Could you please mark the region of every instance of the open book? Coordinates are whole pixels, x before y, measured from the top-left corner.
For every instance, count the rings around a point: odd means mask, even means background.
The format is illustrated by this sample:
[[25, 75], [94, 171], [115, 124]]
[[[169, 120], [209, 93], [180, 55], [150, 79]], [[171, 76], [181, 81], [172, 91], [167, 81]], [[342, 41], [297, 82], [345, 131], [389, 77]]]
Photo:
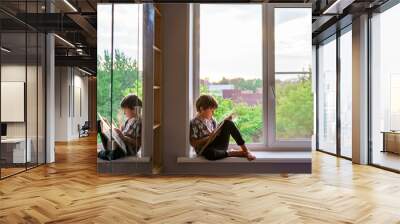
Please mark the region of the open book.
[[202, 147], [199, 153], [201, 155], [206, 148], [212, 143], [219, 134], [223, 125], [227, 119], [231, 120], [233, 115], [233, 113], [226, 117], [219, 123], [213, 132], [209, 137], [207, 141]]
[[[101, 130], [103, 134], [107, 137], [108, 141], [108, 142], [112, 142], [113, 139], [119, 147], [126, 153], [127, 153], [127, 149], [125, 144], [123, 140], [120, 138], [118, 134], [118, 133], [113, 129], [117, 127], [113, 121], [113, 123], [112, 125], [106, 120], [98, 113], [99, 118], [101, 122], [102, 130]], [[104, 147], [104, 144], [103, 145]]]

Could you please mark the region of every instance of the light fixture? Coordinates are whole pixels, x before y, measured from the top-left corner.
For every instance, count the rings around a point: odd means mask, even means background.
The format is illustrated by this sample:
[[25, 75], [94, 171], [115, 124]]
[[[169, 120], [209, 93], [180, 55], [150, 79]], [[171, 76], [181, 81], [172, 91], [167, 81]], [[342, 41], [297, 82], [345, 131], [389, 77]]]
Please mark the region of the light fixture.
[[326, 9], [324, 11], [322, 14], [326, 15], [327, 14], [342, 14], [344, 9], [353, 3], [356, 0], [337, 0]]
[[3, 51], [7, 53], [10, 53], [12, 51], [4, 47], [1, 47], [1, 51]]
[[64, 0], [64, 3], [68, 5], [74, 12], [78, 12], [78, 11], [68, 0]]
[[90, 76], [93, 75], [87, 71], [82, 69], [78, 67], [78, 71], [79, 70], [84, 73]]
[[53, 35], [58, 38], [58, 39], [62, 41], [73, 48], [75, 48], [75, 45], [74, 45], [70, 42], [60, 36], [56, 34]]

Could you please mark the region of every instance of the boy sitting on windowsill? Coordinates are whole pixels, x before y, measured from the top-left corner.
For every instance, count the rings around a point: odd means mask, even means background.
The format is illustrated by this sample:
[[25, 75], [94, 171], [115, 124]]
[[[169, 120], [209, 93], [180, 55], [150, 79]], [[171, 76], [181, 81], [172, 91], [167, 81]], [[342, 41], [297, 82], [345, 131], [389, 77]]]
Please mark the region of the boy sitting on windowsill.
[[[222, 126], [218, 127], [213, 115], [218, 106], [218, 104], [212, 96], [208, 95], [202, 95], [197, 99], [196, 104], [197, 115], [190, 121], [190, 143], [194, 148], [197, 154], [203, 156], [209, 160], [217, 160], [229, 157], [245, 157], [250, 161], [256, 158], [247, 148], [243, 139], [238, 129], [232, 120], [232, 115], [229, 116], [223, 121]], [[230, 136], [232, 136], [241, 149], [237, 150], [233, 149], [228, 149]]]
[[98, 157], [105, 160], [113, 160], [127, 156], [136, 155], [140, 149], [141, 145], [141, 136], [142, 124], [140, 116], [137, 111], [138, 108], [142, 107], [142, 101], [135, 95], [131, 94], [123, 98], [121, 102], [120, 106], [124, 113], [126, 119], [125, 123], [118, 128], [114, 128], [114, 130], [125, 145], [126, 150], [122, 148], [116, 144], [114, 144], [115, 148], [112, 150], [112, 145], [104, 132], [106, 131], [102, 125], [99, 125], [98, 130], [103, 146], [101, 150], [98, 154]]

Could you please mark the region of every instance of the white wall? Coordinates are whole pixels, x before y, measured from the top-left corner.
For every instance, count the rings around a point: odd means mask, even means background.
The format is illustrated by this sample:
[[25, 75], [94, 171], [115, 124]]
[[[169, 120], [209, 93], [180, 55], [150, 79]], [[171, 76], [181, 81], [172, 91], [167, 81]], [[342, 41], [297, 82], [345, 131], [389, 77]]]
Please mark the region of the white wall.
[[[79, 70], [69, 67], [56, 67], [55, 98], [55, 141], [67, 141], [79, 138], [78, 128], [78, 124], [83, 125], [88, 119], [88, 78], [84, 76]], [[82, 112], [80, 114], [79, 105], [81, 105]], [[81, 101], [79, 104], [79, 91], [81, 95], [80, 99]]]
[[68, 111], [68, 102], [69, 98], [68, 93], [68, 88], [69, 82], [67, 72], [68, 74], [68, 67], [56, 67], [55, 70], [55, 141], [66, 141], [68, 138], [68, 127], [67, 123], [68, 121], [67, 117], [69, 116]]
[[[26, 82], [25, 77], [26, 79], [26, 71], [28, 72], [28, 76], [27, 101], [27, 107], [28, 114], [27, 112], [28, 130], [28, 138], [31, 130], [36, 130], [36, 123], [37, 117], [36, 113], [31, 112], [36, 110], [31, 109], [37, 107], [36, 89], [36, 80], [31, 79], [31, 74], [36, 74], [36, 66], [29, 66], [25, 67], [25, 65], [14, 65], [8, 64], [10, 65], [2, 65], [1, 70], [1, 82], [15, 82], [13, 81], [21, 82]], [[8, 137], [25, 137], [25, 128], [26, 122], [8, 122], [7, 133]], [[7, 110], [7, 108], [0, 108], [3, 110]]]
[[[25, 65], [2, 65], [1, 70], [1, 81], [7, 82], [8, 81], [12, 81], [25, 82], [26, 69]], [[7, 136], [10, 137], [25, 137], [25, 123], [23, 122], [10, 122], [12, 123], [7, 123]], [[33, 67], [28, 67], [28, 73], [32, 68]], [[1, 110], [7, 110], [7, 108], [1, 108]]]
[[[76, 91], [71, 93], [76, 95], [72, 96], [71, 95], [71, 99], [74, 99], [74, 103], [71, 102], [71, 106], [75, 104], [74, 108], [72, 108], [71, 132], [72, 138], [78, 138], [79, 135], [77, 126], [79, 125], [77, 124], [83, 125], [85, 121], [88, 121], [88, 77], [85, 77], [81, 76], [81, 73], [76, 74], [77, 70], [75, 70], [74, 81], [73, 86], [74, 84], [74, 91]], [[79, 100], [79, 95], [77, 94], [80, 94], [80, 98]], [[80, 91], [80, 93], [77, 92]], [[78, 110], [81, 109], [81, 111]], [[80, 100], [81, 102], [78, 101]]]
[[[1, 82], [24, 82], [26, 85], [26, 105], [22, 109], [24, 114], [26, 111], [26, 120], [23, 122], [7, 122], [7, 137], [12, 138], [25, 138], [26, 135], [31, 144], [30, 146], [32, 153], [32, 161], [35, 162], [37, 157], [39, 163], [44, 163], [45, 137], [45, 129], [44, 102], [45, 98], [44, 81], [44, 73], [42, 73], [42, 67], [30, 66], [32, 65], [25, 66], [25, 64], [3, 64], [1, 68]], [[2, 112], [13, 113], [10, 108], [1, 108]], [[1, 97], [7, 97], [6, 95]]]

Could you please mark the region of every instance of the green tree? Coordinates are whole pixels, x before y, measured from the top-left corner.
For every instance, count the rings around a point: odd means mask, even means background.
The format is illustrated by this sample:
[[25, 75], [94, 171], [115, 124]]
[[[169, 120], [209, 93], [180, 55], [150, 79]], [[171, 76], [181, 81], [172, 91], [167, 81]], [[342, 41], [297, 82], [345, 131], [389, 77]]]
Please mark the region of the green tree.
[[[99, 56], [98, 60], [97, 85], [97, 109], [100, 114], [110, 120], [112, 114], [113, 120], [119, 120], [118, 115], [120, 111], [120, 103], [123, 97], [129, 94], [136, 94], [141, 100], [143, 95], [142, 88], [142, 75], [138, 70], [137, 62], [126, 56], [123, 52], [116, 50], [115, 53], [113, 62], [112, 62], [110, 53], [106, 50], [103, 57]], [[111, 69], [113, 66], [112, 77], [111, 74]]]
[[[242, 136], [246, 142], [260, 142], [262, 137], [262, 105], [250, 106], [243, 103], [236, 103], [229, 99], [225, 99], [220, 96], [211, 94], [217, 100], [218, 104], [218, 109], [216, 110], [214, 115], [217, 121], [220, 122], [227, 116], [232, 113], [235, 113], [234, 120], [235, 124], [237, 125], [242, 134]], [[210, 94], [206, 85], [200, 85], [200, 94]], [[233, 142], [233, 139], [230, 140]]]
[[298, 80], [292, 80], [276, 82], [276, 121], [277, 137], [282, 139], [289, 138], [310, 138], [313, 132], [313, 95], [311, 89], [311, 77], [309, 74], [301, 76]]
[[248, 90], [254, 92], [258, 89], [261, 88], [262, 88], [262, 80], [260, 79], [250, 79], [238, 78], [228, 79], [224, 77], [216, 84], [231, 84], [233, 85], [235, 89], [244, 90]]
[[[276, 136], [280, 139], [307, 138], [311, 137], [313, 130], [313, 95], [311, 89], [311, 76], [308, 74], [298, 77], [300, 79], [283, 81], [276, 80], [276, 106], [275, 110], [276, 124]], [[209, 92], [206, 85], [200, 85], [200, 94], [210, 94], [214, 96], [218, 102], [219, 106], [215, 113], [215, 118], [220, 121], [232, 112], [237, 115], [234, 121], [240, 130], [246, 142], [260, 142], [262, 138], [263, 122], [263, 106], [260, 104], [253, 106], [248, 105], [244, 103], [235, 103], [230, 99], [226, 99], [213, 93]], [[263, 85], [261, 79], [246, 80], [242, 78], [228, 79], [224, 78], [216, 84], [233, 84], [236, 89], [255, 91]]]
[[[137, 94], [142, 100], [143, 94], [143, 88], [142, 84], [143, 80], [142, 74], [138, 70], [137, 62], [126, 56], [123, 52], [116, 50], [113, 63], [112, 64], [110, 52], [105, 51], [102, 57], [98, 56], [97, 95], [97, 108], [99, 113], [109, 119], [111, 119], [111, 113], [114, 120], [118, 120], [118, 113], [120, 110], [120, 102], [125, 95], [132, 94]], [[292, 138], [310, 138], [313, 131], [313, 97], [311, 89], [311, 75], [301, 75], [299, 79], [283, 81], [276, 80], [276, 106], [275, 111], [277, 136], [279, 139]], [[246, 142], [260, 142], [262, 138], [263, 122], [263, 106], [260, 104], [252, 106], [242, 103], [236, 103], [230, 99], [226, 99], [210, 92], [207, 85], [200, 84], [200, 94], [209, 94], [214, 95], [219, 104], [215, 114], [216, 119], [220, 121], [232, 112], [236, 115], [234, 121], [240, 130]], [[262, 87], [262, 79], [248, 79], [238, 78], [230, 79], [224, 78], [216, 84], [230, 84], [234, 85], [235, 89], [255, 91]], [[111, 80], [111, 69], [113, 66], [113, 74]]]

